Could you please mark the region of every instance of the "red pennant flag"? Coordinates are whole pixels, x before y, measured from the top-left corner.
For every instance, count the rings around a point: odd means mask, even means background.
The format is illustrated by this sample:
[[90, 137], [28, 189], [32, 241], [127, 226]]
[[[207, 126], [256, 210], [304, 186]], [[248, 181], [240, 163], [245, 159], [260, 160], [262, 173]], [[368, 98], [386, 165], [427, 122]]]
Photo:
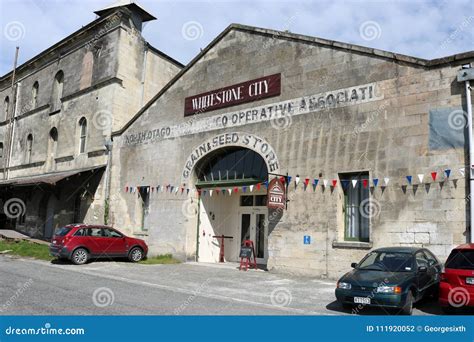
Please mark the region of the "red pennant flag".
[[218, 189], [215, 190], [217, 195], [218, 195], [220, 190]]
[[332, 182], [332, 186], [335, 187], [337, 183], [337, 179], [333, 179]]
[[259, 184], [258, 182], [256, 186], [257, 190], [260, 190], [261, 186], [260, 182]]
[[197, 190], [198, 196], [199, 198], [201, 195], [201, 190], [199, 189]]
[[182, 187], [181, 189], [181, 193], [182, 195], [184, 191], [184, 187]]
[[238, 189], [239, 191], [238, 187], [234, 187], [234, 193], [238, 193]]
[[437, 173], [438, 172], [431, 172], [431, 174], [433, 181], [436, 181]]
[[280, 180], [282, 183], [285, 183], [285, 178], [286, 177], [282, 176], [281, 175]]
[[368, 184], [368, 179], [363, 179], [363, 187], [366, 188], [367, 188]]
[[309, 182], [310, 179], [308, 178], [306, 178], [304, 182], [305, 186], [308, 186]]
[[125, 192], [128, 192], [128, 188], [129, 190], [128, 185], [125, 189]]

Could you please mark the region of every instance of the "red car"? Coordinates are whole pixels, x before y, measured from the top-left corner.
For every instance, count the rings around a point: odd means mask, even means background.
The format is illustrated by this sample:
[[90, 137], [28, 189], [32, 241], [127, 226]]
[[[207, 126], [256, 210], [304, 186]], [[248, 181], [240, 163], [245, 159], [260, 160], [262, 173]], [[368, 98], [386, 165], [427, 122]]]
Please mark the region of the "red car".
[[440, 283], [439, 300], [441, 306], [444, 312], [450, 313], [461, 307], [474, 307], [474, 243], [461, 245], [453, 249], [446, 262], [444, 271], [441, 275]]
[[64, 226], [56, 231], [52, 239], [50, 246], [50, 254], [55, 257], [71, 260], [75, 264], [84, 264], [92, 258], [113, 257], [126, 257], [133, 262], [137, 262], [146, 257], [149, 248], [143, 240], [125, 236], [124, 234], [113, 228], [105, 226], [78, 224]]

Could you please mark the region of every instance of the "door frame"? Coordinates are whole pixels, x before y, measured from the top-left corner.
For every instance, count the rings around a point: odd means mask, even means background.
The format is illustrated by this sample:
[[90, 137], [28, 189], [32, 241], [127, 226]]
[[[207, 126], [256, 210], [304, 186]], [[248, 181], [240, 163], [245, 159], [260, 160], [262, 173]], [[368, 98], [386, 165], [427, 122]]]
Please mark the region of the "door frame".
[[[238, 213], [238, 223], [239, 227], [238, 232], [239, 250], [242, 243], [242, 214], [250, 214], [250, 240], [254, 241], [255, 253], [257, 249], [256, 242], [256, 234], [257, 214], [261, 214], [265, 215], [265, 221], [268, 222], [268, 207], [254, 207], [241, 207]], [[264, 238], [265, 236], [264, 244], [264, 257], [260, 258], [256, 257], [257, 263], [260, 264], [267, 264], [268, 258], [268, 224], [265, 224], [264, 229]]]

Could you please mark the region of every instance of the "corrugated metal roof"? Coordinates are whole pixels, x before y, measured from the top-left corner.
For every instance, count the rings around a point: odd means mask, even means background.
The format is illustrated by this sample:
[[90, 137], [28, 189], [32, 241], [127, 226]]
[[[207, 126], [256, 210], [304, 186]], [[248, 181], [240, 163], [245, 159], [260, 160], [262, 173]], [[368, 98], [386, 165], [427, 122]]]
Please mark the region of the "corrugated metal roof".
[[20, 185], [41, 184], [41, 183], [45, 184], [49, 184], [53, 185], [62, 180], [68, 177], [79, 174], [84, 172], [96, 170], [104, 167], [107, 165], [101, 165], [84, 169], [67, 171], [38, 175], [27, 177], [22, 177], [10, 179], [8, 180], [0, 181], [0, 186], [9, 185]]

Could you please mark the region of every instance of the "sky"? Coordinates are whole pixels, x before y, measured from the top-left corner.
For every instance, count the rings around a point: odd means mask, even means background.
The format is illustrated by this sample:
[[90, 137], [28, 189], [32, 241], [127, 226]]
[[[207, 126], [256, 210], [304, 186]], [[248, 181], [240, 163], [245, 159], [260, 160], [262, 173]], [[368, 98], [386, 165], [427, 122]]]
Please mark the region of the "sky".
[[[236, 23], [281, 30], [381, 49], [427, 59], [442, 57], [474, 49], [474, 0], [448, 0], [432, 1], [416, 0], [394, 1], [379, 0], [365, 1], [334, 1], [307, 0], [299, 1], [251, 0], [238, 1], [228, 0], [222, 1], [140, 0], [138, 4], [159, 19], [146, 23], [142, 34], [150, 44], [184, 64], [194, 57], [231, 23]], [[19, 64], [23, 63], [95, 19], [94, 11], [112, 4], [115, 0], [0, 0], [0, 27], [2, 31], [0, 38], [0, 75], [4, 75], [12, 69], [16, 45], [20, 47]]]

